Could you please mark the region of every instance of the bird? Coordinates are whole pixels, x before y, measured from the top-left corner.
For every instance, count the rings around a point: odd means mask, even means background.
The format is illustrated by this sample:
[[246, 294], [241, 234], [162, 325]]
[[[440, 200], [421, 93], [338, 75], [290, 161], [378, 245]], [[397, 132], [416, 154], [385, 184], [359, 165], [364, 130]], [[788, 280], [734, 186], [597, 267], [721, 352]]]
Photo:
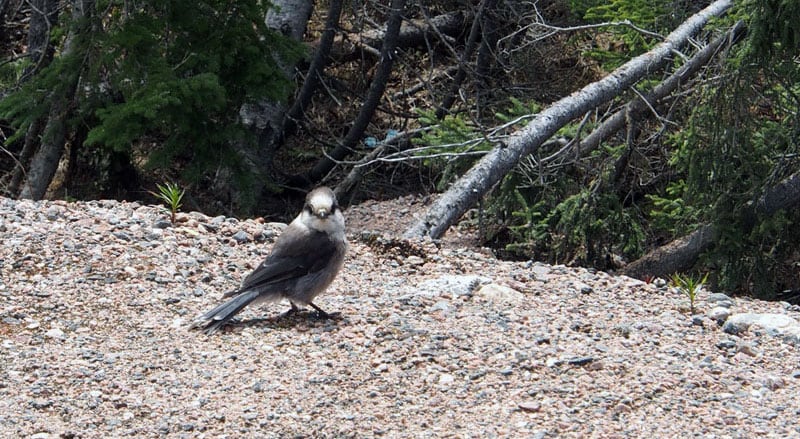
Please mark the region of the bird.
[[333, 318], [337, 313], [329, 314], [313, 303], [314, 299], [328, 288], [343, 266], [348, 245], [345, 233], [345, 220], [333, 191], [324, 185], [314, 189], [307, 194], [303, 208], [297, 217], [283, 230], [266, 259], [245, 278], [239, 288], [224, 294], [222, 298], [231, 298], [222, 304], [199, 316], [190, 323], [190, 328], [201, 328], [209, 335], [214, 334], [244, 308], [250, 304], [288, 300], [292, 308], [281, 315], [289, 315], [307, 306], [314, 308], [320, 318]]

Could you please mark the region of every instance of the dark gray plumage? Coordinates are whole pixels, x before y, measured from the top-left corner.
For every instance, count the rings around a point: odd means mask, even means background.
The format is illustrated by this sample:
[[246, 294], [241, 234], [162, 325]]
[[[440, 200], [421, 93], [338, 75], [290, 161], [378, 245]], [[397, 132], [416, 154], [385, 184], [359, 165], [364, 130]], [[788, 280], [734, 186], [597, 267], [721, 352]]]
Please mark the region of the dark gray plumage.
[[318, 187], [308, 194], [302, 211], [286, 228], [276, 241], [271, 253], [256, 269], [245, 278], [240, 288], [223, 295], [232, 299], [197, 317], [191, 324], [191, 328], [203, 328], [207, 334], [213, 334], [245, 307], [250, 304], [288, 299], [291, 305], [289, 312], [295, 312], [299, 307], [312, 306], [322, 318], [330, 316], [313, 303], [313, 299], [328, 287], [342, 267], [347, 247], [345, 233], [345, 222], [333, 192], [328, 187]]

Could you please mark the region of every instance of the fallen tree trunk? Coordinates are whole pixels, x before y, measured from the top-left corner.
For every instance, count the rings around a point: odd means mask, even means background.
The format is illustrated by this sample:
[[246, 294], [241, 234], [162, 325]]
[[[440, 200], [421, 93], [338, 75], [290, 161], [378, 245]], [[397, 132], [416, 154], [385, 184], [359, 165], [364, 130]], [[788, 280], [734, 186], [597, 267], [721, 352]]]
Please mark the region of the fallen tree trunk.
[[618, 95], [646, 75], [661, 67], [669, 61], [669, 55], [686, 43], [689, 38], [700, 30], [710, 18], [720, 15], [733, 5], [731, 0], [718, 0], [684, 22], [661, 43], [650, 51], [634, 58], [604, 78], [558, 101], [539, 114], [524, 128], [518, 131], [503, 144], [495, 147], [433, 203], [426, 214], [405, 231], [405, 237], [427, 237], [438, 238], [513, 168], [521, 158], [535, 152], [541, 144], [568, 122]]
[[[642, 279], [649, 277], [665, 277], [677, 272], [684, 272], [690, 270], [696, 262], [701, 254], [711, 248], [716, 241], [719, 227], [715, 224], [705, 224], [690, 234], [675, 240], [648, 253], [625, 267], [620, 273], [632, 277]], [[743, 213], [742, 223], [744, 227], [743, 233], [749, 232], [755, 224], [757, 216], [771, 216], [782, 210], [795, 209], [800, 205], [800, 172], [796, 172], [782, 181], [777, 185], [767, 190], [756, 202], [749, 205]]]
[[506, 143], [496, 146], [434, 202], [425, 214], [404, 233], [407, 238], [428, 236], [438, 238], [513, 168], [521, 158], [536, 152], [540, 145], [569, 121], [614, 98], [643, 77], [661, 67], [670, 60], [669, 55], [682, 46], [712, 18], [725, 12], [732, 4], [732, 0], [718, 0], [687, 20], [667, 36], [666, 40], [650, 51], [630, 60], [607, 76], [560, 100], [541, 112], [526, 126], [510, 137]]
[[[463, 33], [468, 25], [472, 17], [462, 11], [455, 11], [425, 19], [414, 19], [403, 23], [397, 37], [396, 48], [422, 47], [443, 36], [450, 38], [454, 38]], [[330, 56], [335, 62], [343, 62], [350, 61], [365, 54], [380, 58], [380, 50], [387, 33], [387, 27], [358, 33], [349, 33], [336, 37]]]
[[715, 39], [699, 51], [674, 73], [642, 97], [638, 97], [630, 102], [604, 121], [579, 143], [577, 156], [583, 157], [596, 148], [605, 140], [620, 130], [625, 126], [627, 116], [637, 120], [640, 115], [651, 110], [661, 99], [665, 98], [708, 63], [711, 59], [723, 46], [736, 40], [745, 29], [744, 23], [739, 20], [729, 31]]

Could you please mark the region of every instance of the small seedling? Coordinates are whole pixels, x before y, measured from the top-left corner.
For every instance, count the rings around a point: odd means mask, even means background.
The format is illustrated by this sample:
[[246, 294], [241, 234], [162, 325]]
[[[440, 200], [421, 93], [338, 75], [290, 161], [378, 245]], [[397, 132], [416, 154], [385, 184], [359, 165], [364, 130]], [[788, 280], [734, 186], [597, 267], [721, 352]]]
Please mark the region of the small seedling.
[[185, 189], [181, 189], [177, 184], [167, 182], [163, 185], [157, 183], [158, 193], [150, 191], [151, 194], [163, 201], [170, 210], [171, 214], [171, 221], [174, 225], [176, 221], [176, 214], [182, 205], [181, 201], [185, 193]]
[[699, 280], [690, 276], [686, 276], [676, 273], [671, 276], [671, 285], [688, 297], [690, 304], [690, 312], [695, 315], [695, 304], [698, 292], [707, 281], [708, 273], [707, 273]]

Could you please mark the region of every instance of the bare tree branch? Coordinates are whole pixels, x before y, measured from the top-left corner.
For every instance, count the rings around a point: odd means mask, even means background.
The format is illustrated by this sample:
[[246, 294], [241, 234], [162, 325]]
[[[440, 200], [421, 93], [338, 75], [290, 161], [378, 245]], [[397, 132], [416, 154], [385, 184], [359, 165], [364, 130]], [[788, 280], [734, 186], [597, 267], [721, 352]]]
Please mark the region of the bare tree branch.
[[300, 177], [297, 183], [308, 182], [314, 183], [320, 181], [336, 165], [336, 161], [344, 159], [361, 138], [379, 104], [388, 82], [396, 55], [395, 51], [399, 32], [403, 18], [403, 13], [405, 6], [405, 0], [392, 0], [390, 7], [390, 14], [387, 24], [387, 28], [381, 51], [381, 61], [372, 80], [367, 96], [355, 121], [339, 145], [325, 157], [320, 160], [309, 172]]

